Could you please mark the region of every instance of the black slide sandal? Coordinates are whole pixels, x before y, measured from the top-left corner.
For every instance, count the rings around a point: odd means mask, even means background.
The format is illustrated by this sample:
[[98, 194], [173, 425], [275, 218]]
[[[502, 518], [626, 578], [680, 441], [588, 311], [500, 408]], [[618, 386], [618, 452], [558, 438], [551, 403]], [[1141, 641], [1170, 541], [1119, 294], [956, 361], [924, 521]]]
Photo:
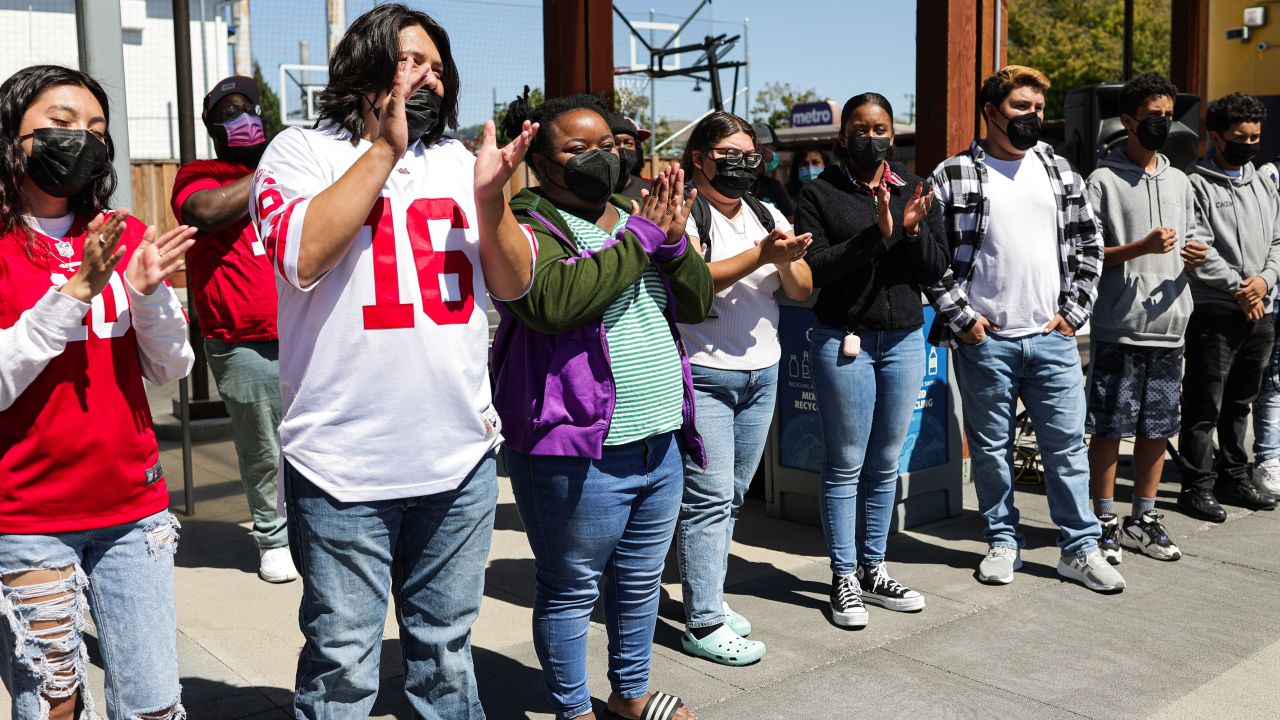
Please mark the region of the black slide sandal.
[[[646, 703], [638, 720], [673, 720], [678, 710], [684, 706], [682, 700], [678, 697], [661, 692], [653, 692]], [[631, 720], [607, 708], [606, 708], [607, 720]]]

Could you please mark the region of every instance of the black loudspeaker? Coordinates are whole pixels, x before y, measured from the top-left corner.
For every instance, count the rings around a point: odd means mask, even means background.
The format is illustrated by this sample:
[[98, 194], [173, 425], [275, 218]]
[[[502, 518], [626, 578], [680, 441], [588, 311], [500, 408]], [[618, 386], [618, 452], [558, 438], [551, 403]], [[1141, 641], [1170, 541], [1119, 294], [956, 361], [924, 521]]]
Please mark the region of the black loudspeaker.
[[[1068, 92], [1064, 101], [1064, 140], [1058, 150], [1070, 159], [1083, 176], [1087, 177], [1095, 168], [1099, 159], [1116, 147], [1124, 147], [1127, 135], [1120, 119], [1119, 97], [1122, 84], [1097, 84], [1074, 89]], [[1175, 99], [1173, 121], [1166, 145], [1162, 152], [1174, 167], [1186, 170], [1198, 160], [1201, 107], [1200, 96], [1180, 92]]]

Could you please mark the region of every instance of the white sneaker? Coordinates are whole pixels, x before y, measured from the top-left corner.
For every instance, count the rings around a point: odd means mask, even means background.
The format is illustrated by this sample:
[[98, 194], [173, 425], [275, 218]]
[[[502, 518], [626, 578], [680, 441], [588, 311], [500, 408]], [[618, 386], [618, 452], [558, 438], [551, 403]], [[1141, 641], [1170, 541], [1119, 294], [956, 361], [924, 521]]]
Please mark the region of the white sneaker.
[[266, 549], [260, 549], [260, 565], [258, 574], [261, 579], [270, 583], [285, 583], [298, 579], [298, 574], [292, 559], [289, 549], [286, 545], [285, 547]]
[[980, 564], [978, 571], [978, 578], [980, 582], [991, 584], [1010, 584], [1014, 578], [1014, 572], [1022, 567], [1019, 549], [994, 545], [989, 547], [989, 552]]
[[1280, 498], [1280, 458], [1272, 458], [1256, 465], [1253, 471], [1253, 480], [1259, 492]]
[[1095, 548], [1084, 556], [1061, 557], [1057, 567], [1057, 572], [1062, 577], [1080, 582], [1088, 588], [1097, 592], [1119, 592], [1125, 588], [1125, 581], [1118, 571], [1104, 559], [1101, 552]]

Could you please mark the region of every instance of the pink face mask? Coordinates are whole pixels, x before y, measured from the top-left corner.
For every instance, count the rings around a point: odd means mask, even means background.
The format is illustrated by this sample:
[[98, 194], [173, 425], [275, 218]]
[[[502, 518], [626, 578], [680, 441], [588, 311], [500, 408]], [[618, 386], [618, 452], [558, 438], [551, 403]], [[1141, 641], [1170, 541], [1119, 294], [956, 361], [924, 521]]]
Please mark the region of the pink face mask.
[[235, 118], [222, 124], [227, 134], [227, 146], [233, 148], [254, 146], [265, 142], [265, 135], [261, 118], [247, 113], [242, 113]]

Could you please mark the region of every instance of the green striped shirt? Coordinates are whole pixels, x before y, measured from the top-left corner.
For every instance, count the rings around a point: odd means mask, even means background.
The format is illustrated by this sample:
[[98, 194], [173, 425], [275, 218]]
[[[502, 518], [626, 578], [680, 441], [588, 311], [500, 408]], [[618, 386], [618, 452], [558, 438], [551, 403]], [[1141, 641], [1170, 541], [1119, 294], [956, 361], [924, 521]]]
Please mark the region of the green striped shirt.
[[[649, 265], [640, 278], [618, 297], [606, 311], [603, 319], [611, 368], [615, 386], [615, 408], [604, 445], [622, 445], [682, 427], [684, 393], [682, 365], [678, 350], [664, 314], [667, 302], [665, 287], [655, 268]], [[597, 251], [625, 225], [629, 215], [619, 209], [619, 221], [611, 234], [568, 212], [562, 213], [580, 248]]]

